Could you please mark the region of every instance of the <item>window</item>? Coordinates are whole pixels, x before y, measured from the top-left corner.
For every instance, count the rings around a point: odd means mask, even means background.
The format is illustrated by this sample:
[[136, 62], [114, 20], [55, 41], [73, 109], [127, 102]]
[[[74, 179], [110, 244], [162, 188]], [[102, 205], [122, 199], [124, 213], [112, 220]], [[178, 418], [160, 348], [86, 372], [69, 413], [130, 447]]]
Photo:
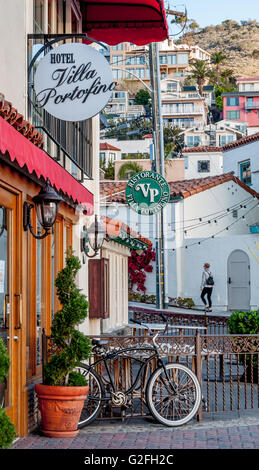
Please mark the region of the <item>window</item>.
[[113, 55], [112, 60], [112, 65], [120, 65], [122, 62], [123, 56], [121, 55]]
[[131, 57], [127, 57], [126, 61], [126, 65], [135, 65], [135, 57], [133, 56], [129, 56]]
[[137, 77], [141, 78], [145, 78], [145, 69], [143, 68], [137, 68], [135, 72]]
[[254, 84], [242, 84], [241, 87], [242, 91], [254, 91]]
[[250, 185], [252, 184], [251, 179], [251, 167], [250, 160], [248, 160], [248, 161], [240, 163], [240, 180], [245, 183], [245, 184]]
[[227, 145], [225, 144], [230, 143], [234, 141], [234, 137], [233, 135], [229, 135], [225, 134], [226, 135], [220, 135], [219, 138], [219, 144], [222, 145]]
[[240, 119], [240, 111], [227, 111], [226, 116], [227, 119], [234, 120]]
[[160, 64], [166, 64], [167, 62], [167, 55], [160, 55], [159, 58]]
[[120, 44], [113, 46], [112, 45], [112, 50], [116, 51], [121, 50], [123, 50], [123, 43], [120, 43]]
[[177, 91], [177, 83], [175, 82], [170, 82], [168, 83], [167, 84], [167, 90], [171, 92]]
[[177, 57], [177, 63], [180, 64], [188, 64], [189, 62], [188, 58], [188, 54], [187, 53], [185, 54], [178, 54]]
[[227, 106], [239, 106], [239, 97], [228, 97], [227, 100]]
[[145, 57], [141, 56], [136, 56], [136, 65], [141, 65], [145, 64]]
[[121, 79], [122, 77], [123, 71], [119, 69], [113, 69], [113, 77], [116, 79]]
[[202, 160], [201, 162], [199, 159], [198, 164], [198, 172], [201, 173], [210, 172], [210, 161], [206, 160]]
[[168, 64], [173, 65], [177, 63], [176, 56], [177, 58], [176, 54], [172, 54], [174, 55], [168, 55]]
[[196, 147], [200, 145], [200, 136], [187, 136], [187, 147]]
[[126, 79], [130, 79], [134, 78], [134, 75], [131, 74], [134, 74], [134, 68], [127, 68], [126, 71]]
[[109, 153], [109, 161], [114, 162], [115, 160], [115, 153]]

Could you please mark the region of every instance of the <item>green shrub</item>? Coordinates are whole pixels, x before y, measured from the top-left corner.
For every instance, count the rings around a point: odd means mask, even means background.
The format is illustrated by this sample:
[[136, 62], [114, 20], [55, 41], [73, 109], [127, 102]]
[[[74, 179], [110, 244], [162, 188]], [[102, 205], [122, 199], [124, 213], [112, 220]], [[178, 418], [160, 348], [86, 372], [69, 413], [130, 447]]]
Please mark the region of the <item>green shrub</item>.
[[91, 355], [91, 342], [89, 338], [75, 328], [75, 327], [83, 322], [87, 315], [88, 311], [88, 304], [85, 295], [81, 294], [75, 283], [76, 276], [81, 266], [79, 258], [72, 254], [72, 247], [67, 251], [66, 266], [59, 272], [55, 281], [55, 285], [57, 289], [57, 294], [62, 307], [55, 315], [52, 323], [51, 334], [52, 341], [56, 346], [58, 351], [44, 367], [44, 385], [74, 386], [76, 382], [82, 385], [88, 385], [85, 379], [79, 372], [73, 372], [76, 367], [84, 360], [89, 359]]
[[10, 364], [10, 358], [9, 358], [7, 350], [1, 337], [0, 339], [0, 383], [2, 383], [4, 382], [4, 378], [7, 376]]
[[[11, 420], [6, 413], [5, 409], [0, 408], [0, 449], [7, 448], [11, 446], [14, 439], [16, 435], [15, 428]], [[10, 363], [10, 359], [6, 348], [2, 339], [0, 337], [0, 383], [4, 382], [4, 379], [8, 374]]]
[[11, 446], [16, 436], [15, 428], [11, 420], [7, 414], [6, 413], [4, 409], [0, 409], [0, 449], [2, 449], [7, 448]]
[[[229, 329], [229, 333], [232, 334], [242, 335], [259, 334], [259, 311], [249, 311], [245, 312], [241, 311], [237, 311], [232, 313], [227, 322]], [[258, 381], [258, 354], [246, 353], [248, 354], [239, 354], [239, 358], [241, 362], [246, 364], [246, 369], [247, 380], [251, 380], [251, 376], [253, 376], [253, 381], [256, 382]], [[242, 347], [243, 342], [237, 338], [236, 341]]]
[[237, 311], [232, 313], [232, 314], [228, 319], [227, 324], [228, 322], [229, 332], [231, 334], [259, 334], [259, 311], [251, 311], [245, 312], [241, 311]]

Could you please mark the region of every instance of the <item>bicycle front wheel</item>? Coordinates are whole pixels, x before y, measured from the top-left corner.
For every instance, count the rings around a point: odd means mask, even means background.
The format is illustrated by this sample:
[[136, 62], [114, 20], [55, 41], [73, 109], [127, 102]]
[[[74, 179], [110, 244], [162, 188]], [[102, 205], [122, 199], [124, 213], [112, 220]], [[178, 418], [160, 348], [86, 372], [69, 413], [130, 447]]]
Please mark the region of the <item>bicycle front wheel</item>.
[[182, 364], [168, 363], [164, 367], [162, 366], [154, 371], [149, 380], [146, 391], [146, 398], [149, 409], [155, 419], [162, 424], [169, 426], [180, 426], [186, 423], [194, 417], [198, 410], [201, 402], [201, 388], [198, 380], [195, 374], [188, 368]]
[[85, 376], [89, 386], [89, 392], [85, 401], [84, 404], [79, 421], [78, 426], [79, 429], [82, 428], [91, 423], [96, 419], [97, 419], [101, 411], [103, 401], [102, 401], [105, 395], [105, 391], [103, 383], [101, 377], [92, 369], [88, 366], [83, 364], [81, 366], [76, 368], [75, 370]]

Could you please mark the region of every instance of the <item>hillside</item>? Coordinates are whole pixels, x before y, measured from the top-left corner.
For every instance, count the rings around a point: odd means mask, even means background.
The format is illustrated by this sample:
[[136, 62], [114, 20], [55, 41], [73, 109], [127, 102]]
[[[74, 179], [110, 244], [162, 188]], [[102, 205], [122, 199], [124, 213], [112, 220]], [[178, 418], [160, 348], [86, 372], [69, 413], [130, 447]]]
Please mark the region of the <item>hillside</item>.
[[212, 54], [221, 51], [229, 58], [224, 63], [222, 68], [232, 68], [237, 76], [259, 76], [259, 22], [255, 21], [242, 21], [241, 24], [235, 21], [230, 20], [226, 20], [219, 25], [206, 27], [198, 30], [197, 32], [193, 32], [183, 35], [179, 42], [185, 43], [191, 41], [191, 44], [199, 46]]

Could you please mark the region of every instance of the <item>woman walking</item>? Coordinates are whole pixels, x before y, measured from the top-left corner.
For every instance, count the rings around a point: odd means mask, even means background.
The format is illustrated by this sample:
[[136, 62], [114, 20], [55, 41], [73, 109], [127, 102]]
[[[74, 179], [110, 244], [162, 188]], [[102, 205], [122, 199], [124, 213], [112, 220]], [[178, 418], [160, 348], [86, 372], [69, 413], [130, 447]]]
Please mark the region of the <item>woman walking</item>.
[[[205, 307], [208, 311], [212, 311], [212, 303], [211, 298], [214, 282], [212, 274], [210, 271], [210, 266], [209, 262], [204, 264], [204, 269], [202, 274], [201, 289], [201, 297], [203, 304], [204, 302]], [[207, 296], [207, 301], [205, 300], [205, 296]]]

